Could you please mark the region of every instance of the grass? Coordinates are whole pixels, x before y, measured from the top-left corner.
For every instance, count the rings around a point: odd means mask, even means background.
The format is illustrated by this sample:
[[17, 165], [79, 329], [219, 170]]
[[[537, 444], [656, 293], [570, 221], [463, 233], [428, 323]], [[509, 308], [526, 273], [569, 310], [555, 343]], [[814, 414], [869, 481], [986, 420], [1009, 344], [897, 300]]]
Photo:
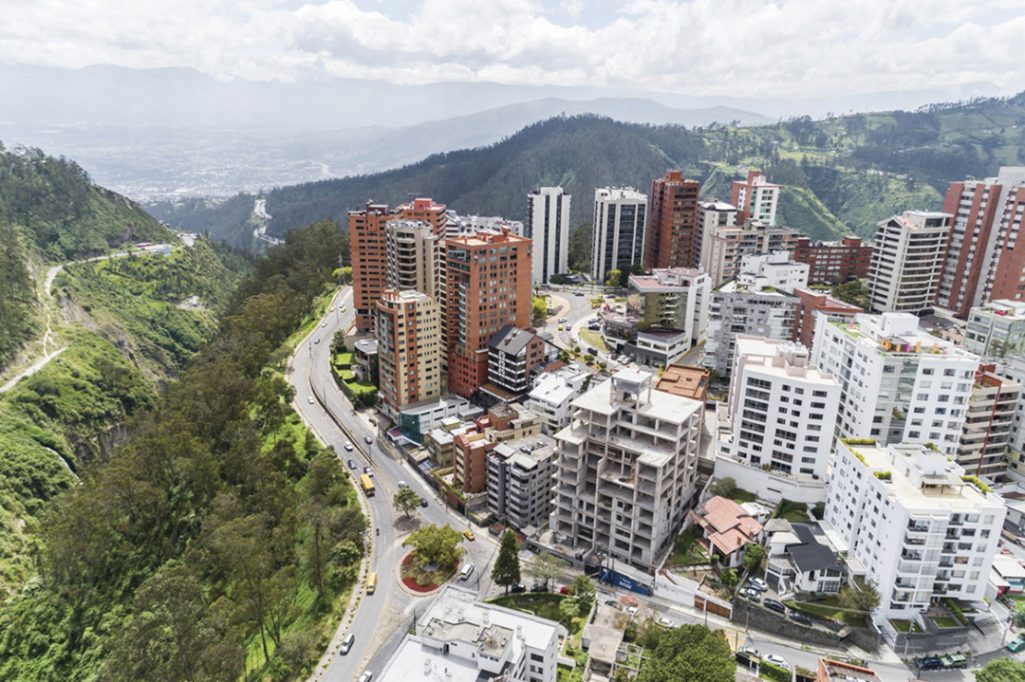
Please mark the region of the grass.
[[793, 600], [788, 600], [784, 603], [790, 608], [827, 620], [838, 622], [843, 622], [845, 612], [840, 607], [837, 599], [834, 597], [812, 602], [797, 602]]
[[811, 520], [807, 513], [805, 504], [783, 499], [778, 509], [777, 516], [786, 520], [793, 522], [806, 522]]
[[753, 502], [757, 500], [757, 496], [755, 494], [740, 488], [736, 488], [731, 495], [731, 499], [739, 504], [747, 502]]
[[890, 623], [899, 633], [913, 633], [918, 631], [918, 626], [914, 621], [899, 619], [891, 619]]
[[335, 355], [334, 364], [342, 369], [351, 367], [354, 361], [354, 354], [350, 352], [342, 352]]
[[956, 618], [944, 616], [929, 616], [930, 620], [939, 628], [957, 628], [962, 627], [961, 623]]
[[608, 353], [609, 350], [601, 334], [591, 330], [583, 329], [580, 332], [580, 337], [588, 344], [596, 348], [603, 353]]
[[688, 566], [708, 563], [709, 558], [698, 540], [702, 531], [693, 526], [677, 536], [672, 555], [669, 560], [670, 566]]

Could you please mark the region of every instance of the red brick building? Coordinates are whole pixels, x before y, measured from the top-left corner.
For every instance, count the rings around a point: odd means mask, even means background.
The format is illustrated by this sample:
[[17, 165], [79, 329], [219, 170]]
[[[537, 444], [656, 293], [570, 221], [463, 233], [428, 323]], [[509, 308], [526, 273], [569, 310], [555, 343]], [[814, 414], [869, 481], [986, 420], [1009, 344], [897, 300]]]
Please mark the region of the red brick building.
[[816, 321], [815, 313], [820, 312], [837, 317], [852, 317], [856, 314], [864, 312], [860, 307], [849, 304], [834, 298], [827, 293], [803, 289], [795, 288], [792, 293], [798, 297], [799, 301], [796, 313], [792, 340], [800, 342], [810, 350], [812, 346]]
[[666, 171], [665, 177], [654, 179], [649, 196], [645, 231], [644, 268], [649, 271], [656, 268], [699, 267], [700, 226], [698, 219], [698, 201], [700, 185], [697, 181], [684, 179], [681, 171]]
[[846, 282], [852, 279], [859, 279], [867, 276], [872, 253], [871, 244], [864, 244], [860, 238], [848, 236], [839, 241], [817, 241], [806, 238], [798, 238], [792, 259], [796, 262], [809, 264], [808, 284], [833, 284]]
[[530, 327], [532, 298], [531, 273], [531, 239], [510, 234], [507, 228], [499, 234], [481, 232], [477, 234], [448, 238], [445, 243], [446, 276], [444, 322], [449, 391], [468, 398], [488, 381], [489, 339], [507, 324], [525, 329]]

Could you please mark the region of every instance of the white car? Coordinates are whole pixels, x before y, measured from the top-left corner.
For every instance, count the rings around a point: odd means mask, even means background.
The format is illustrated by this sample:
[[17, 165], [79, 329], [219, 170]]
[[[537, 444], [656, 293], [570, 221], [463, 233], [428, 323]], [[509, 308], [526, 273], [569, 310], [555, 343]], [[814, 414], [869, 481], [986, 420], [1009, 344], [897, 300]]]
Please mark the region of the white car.
[[763, 658], [764, 662], [765, 661], [786, 669], [790, 669], [790, 664], [786, 660], [779, 656], [775, 654], [765, 654]]
[[762, 592], [768, 591], [768, 585], [762, 578], [753, 577], [748, 579], [747, 583], [752, 587]]
[[675, 623], [672, 620], [665, 616], [662, 616], [657, 619], [657, 623], [662, 626], [669, 628], [675, 627]]
[[350, 441], [346, 441], [344, 445], [344, 449], [347, 451], [353, 451], [353, 445]]
[[308, 399], [308, 404], [312, 405], [316, 402], [315, 401], [313, 396], [309, 396]]
[[319, 337], [314, 339], [314, 344], [318, 344], [320, 343], [320, 339]]
[[631, 606], [627, 608], [627, 612], [631, 618], [636, 616], [639, 611], [639, 607], [635, 606]]

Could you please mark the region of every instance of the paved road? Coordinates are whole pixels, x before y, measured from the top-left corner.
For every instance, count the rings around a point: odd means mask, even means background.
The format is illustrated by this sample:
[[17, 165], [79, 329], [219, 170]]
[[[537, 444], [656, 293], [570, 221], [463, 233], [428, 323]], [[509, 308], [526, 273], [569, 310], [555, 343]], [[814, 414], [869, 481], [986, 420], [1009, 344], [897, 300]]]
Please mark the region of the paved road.
[[[363, 466], [370, 466], [374, 473], [376, 495], [368, 500], [374, 534], [369, 537], [374, 543], [370, 569], [378, 573], [378, 586], [375, 594], [362, 596], [350, 630], [357, 637], [349, 655], [334, 654], [320, 679], [342, 682], [353, 680], [366, 668], [378, 672], [388, 652], [384, 645], [398, 643], [392, 636], [413, 618], [414, 612], [422, 612], [429, 598], [414, 597], [398, 583], [398, 567], [405, 551], [400, 542], [419, 522], [451, 526], [461, 530], [468, 526], [465, 518], [443, 506], [412, 469], [380, 444], [381, 438], [364, 415], [355, 413], [352, 405], [336, 385], [330, 373], [330, 344], [336, 331], [347, 329], [352, 323], [351, 289], [346, 287], [339, 293], [321, 324], [298, 346], [288, 373], [289, 379], [296, 388], [295, 407], [323, 442], [332, 447], [343, 461], [354, 460], [360, 473]], [[498, 545], [486, 533], [476, 532], [477, 542], [464, 542], [468, 559], [476, 564], [475, 576], [466, 584], [485, 593], [490, 587], [489, 566]], [[428, 508], [418, 508], [411, 523], [395, 511], [391, 502], [401, 480], [430, 502]], [[343, 446], [349, 440], [355, 449], [348, 453]], [[372, 438], [372, 445], [367, 445], [364, 438]], [[347, 308], [344, 313], [339, 310], [339, 304]]]

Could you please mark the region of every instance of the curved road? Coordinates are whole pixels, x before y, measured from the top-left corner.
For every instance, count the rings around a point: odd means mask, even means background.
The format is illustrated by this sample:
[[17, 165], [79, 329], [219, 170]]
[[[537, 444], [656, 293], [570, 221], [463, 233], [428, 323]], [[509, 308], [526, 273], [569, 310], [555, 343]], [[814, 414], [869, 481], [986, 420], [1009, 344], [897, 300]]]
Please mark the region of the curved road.
[[[467, 520], [441, 503], [406, 462], [397, 458], [391, 448], [382, 447], [380, 435], [362, 414], [357, 414], [348, 400], [335, 383], [330, 370], [330, 345], [335, 332], [347, 329], [353, 321], [351, 288], [345, 286], [335, 298], [323, 321], [298, 345], [288, 370], [289, 381], [296, 387], [295, 408], [318, 437], [336, 452], [348, 471], [347, 460], [352, 459], [358, 465], [353, 474], [362, 473], [362, 466], [370, 466], [374, 474], [376, 495], [367, 500], [370, 513], [369, 523], [378, 534], [369, 536], [374, 545], [370, 569], [378, 574], [378, 586], [375, 595], [361, 595], [354, 620], [348, 630], [355, 634], [355, 643], [347, 656], [331, 651], [327, 667], [319, 675], [319, 679], [343, 682], [354, 680], [366, 668], [378, 673], [415, 613], [422, 612], [429, 598], [413, 596], [398, 583], [398, 568], [405, 551], [400, 543], [417, 522], [451, 526], [460, 530], [468, 527]], [[466, 584], [486, 595], [490, 587], [490, 564], [498, 547], [488, 534], [475, 529], [477, 541], [463, 543], [468, 559], [476, 564], [475, 575]], [[391, 502], [401, 480], [430, 502], [427, 508], [418, 508], [411, 523], [396, 512]], [[343, 446], [350, 440], [355, 449], [348, 453]], [[364, 438], [373, 439], [369, 446]]]

